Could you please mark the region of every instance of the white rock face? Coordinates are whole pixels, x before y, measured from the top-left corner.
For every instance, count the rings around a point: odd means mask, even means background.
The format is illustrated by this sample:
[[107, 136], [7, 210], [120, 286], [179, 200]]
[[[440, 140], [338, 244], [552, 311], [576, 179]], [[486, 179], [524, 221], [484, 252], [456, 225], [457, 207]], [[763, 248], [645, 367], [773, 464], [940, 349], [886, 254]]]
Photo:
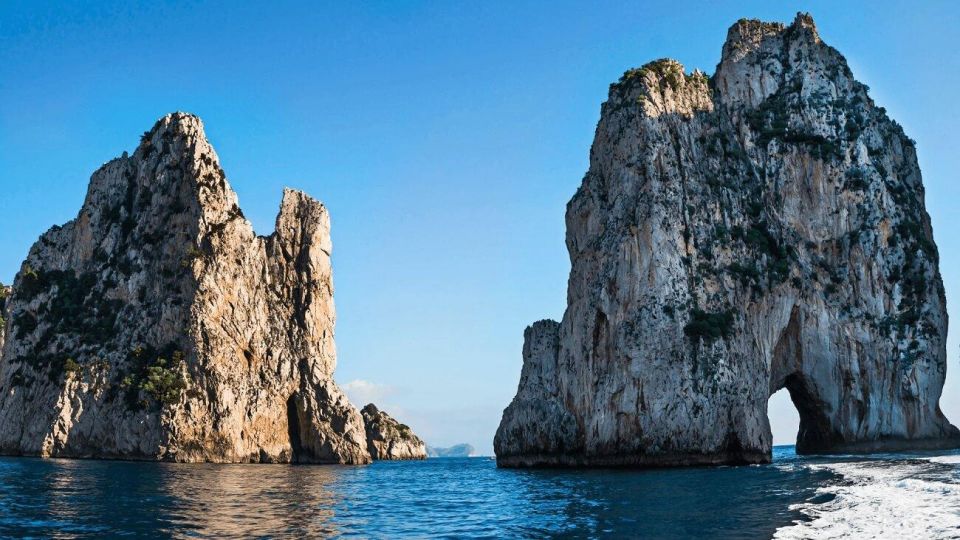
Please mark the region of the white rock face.
[[400, 423], [384, 411], [378, 409], [373, 403], [365, 406], [361, 411], [366, 431], [367, 446], [371, 456], [374, 460], [425, 460], [427, 456], [425, 443], [411, 431], [409, 427]]
[[938, 407], [946, 369], [945, 342], [947, 326], [945, 299], [914, 144], [853, 78], [842, 55], [821, 41], [810, 16], [800, 14], [791, 26], [742, 20], [731, 28], [715, 76], [687, 75], [676, 61], [660, 60], [628, 72], [611, 89], [595, 134], [589, 170], [566, 211], [567, 245], [571, 259], [567, 309], [561, 323], [541, 322], [526, 330], [523, 370], [517, 396], [506, 410], [494, 443], [499, 465], [670, 465], [766, 462], [771, 458], [771, 434], [767, 416], [768, 396], [786, 386], [801, 416], [797, 450], [803, 453], [959, 446], [960, 436]]
[[31, 250], [16, 279], [7, 307], [7, 336], [0, 363], [0, 450], [5, 454], [224, 462], [302, 462], [362, 464], [370, 461], [362, 418], [331, 379], [336, 362], [329, 214], [322, 204], [300, 192], [285, 189], [274, 234], [258, 237], [242, 213], [197, 117], [177, 112], [161, 119], [143, 138], [135, 153], [110, 161], [93, 174], [84, 206], [75, 220], [46, 232]]

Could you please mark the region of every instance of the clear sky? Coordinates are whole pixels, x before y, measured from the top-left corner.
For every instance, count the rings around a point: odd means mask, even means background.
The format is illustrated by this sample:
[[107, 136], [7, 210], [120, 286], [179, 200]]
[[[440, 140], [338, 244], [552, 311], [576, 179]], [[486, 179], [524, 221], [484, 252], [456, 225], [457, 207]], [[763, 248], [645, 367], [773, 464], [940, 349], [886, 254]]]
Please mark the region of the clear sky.
[[[74, 218], [81, 205], [90, 174], [102, 163], [136, 147], [140, 134], [166, 113], [181, 109], [200, 115], [244, 210], [260, 234], [271, 233], [283, 186], [297, 187], [324, 201], [332, 212], [339, 358], [336, 376], [360, 407], [371, 398], [436, 446], [465, 442], [491, 454], [493, 433], [518, 384], [523, 328], [537, 319], [562, 317], [569, 263], [564, 245], [564, 207], [587, 169], [589, 147], [607, 89], [627, 69], [664, 56], [713, 73], [728, 27], [741, 16], [789, 23], [797, 11], [811, 11], [825, 40], [845, 54], [856, 76], [917, 142], [951, 315], [948, 380], [941, 405], [953, 422], [960, 422], [960, 325], [960, 187], [955, 180], [960, 156], [960, 4], [953, 2], [462, 2], [288, 3], [243, 7], [236, 2], [5, 2], [0, 4], [0, 279], [9, 284], [32, 243], [50, 226]], [[779, 393], [771, 402], [776, 443], [793, 442], [797, 415]]]

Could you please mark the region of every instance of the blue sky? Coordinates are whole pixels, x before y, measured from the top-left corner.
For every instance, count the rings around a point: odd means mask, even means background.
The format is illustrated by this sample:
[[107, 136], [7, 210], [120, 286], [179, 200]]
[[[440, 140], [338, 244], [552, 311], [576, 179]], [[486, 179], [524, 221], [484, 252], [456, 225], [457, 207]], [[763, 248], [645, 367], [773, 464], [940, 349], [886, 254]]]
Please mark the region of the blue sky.
[[[50, 226], [73, 218], [81, 205], [89, 176], [100, 164], [136, 146], [140, 134], [165, 113], [181, 109], [200, 115], [244, 210], [260, 234], [271, 233], [283, 186], [297, 187], [324, 201], [332, 211], [339, 361], [336, 377], [357, 400], [374, 399], [437, 446], [468, 442], [488, 454], [500, 413], [517, 389], [523, 328], [537, 319], [562, 317], [569, 264], [564, 244], [564, 207], [586, 171], [589, 147], [607, 87], [627, 69], [664, 56], [713, 73], [728, 26], [742, 16], [789, 22], [797, 11], [811, 11], [825, 40], [846, 55], [854, 73], [917, 143], [952, 319], [944, 412], [960, 423], [957, 307], [960, 290], [960, 188], [955, 181], [959, 149], [960, 4], [891, 2], [387, 2], [326, 4], [275, 2], [268, 7], [226, 2], [4, 2], [0, 7], [0, 281], [10, 283], [31, 244]], [[777, 443], [793, 440], [797, 415], [779, 394], [770, 409]]]

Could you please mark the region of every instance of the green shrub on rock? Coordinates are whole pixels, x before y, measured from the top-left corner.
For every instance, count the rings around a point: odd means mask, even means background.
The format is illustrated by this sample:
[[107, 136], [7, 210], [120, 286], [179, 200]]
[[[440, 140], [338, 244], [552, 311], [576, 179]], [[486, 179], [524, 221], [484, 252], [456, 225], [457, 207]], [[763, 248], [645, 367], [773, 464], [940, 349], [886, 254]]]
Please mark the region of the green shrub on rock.
[[725, 338], [729, 337], [734, 321], [734, 317], [731, 310], [714, 313], [706, 312], [696, 308], [691, 311], [691, 320], [684, 328], [685, 334], [693, 340], [698, 340], [702, 338], [706, 341], [712, 341], [718, 338]]
[[183, 352], [176, 349], [176, 344], [170, 342], [160, 352], [149, 346], [136, 346], [128, 356], [128, 365], [132, 366], [132, 371], [120, 375], [119, 387], [124, 391], [128, 408], [141, 411], [152, 403], [161, 407], [177, 403], [186, 387], [186, 381], [183, 372], [185, 358]]

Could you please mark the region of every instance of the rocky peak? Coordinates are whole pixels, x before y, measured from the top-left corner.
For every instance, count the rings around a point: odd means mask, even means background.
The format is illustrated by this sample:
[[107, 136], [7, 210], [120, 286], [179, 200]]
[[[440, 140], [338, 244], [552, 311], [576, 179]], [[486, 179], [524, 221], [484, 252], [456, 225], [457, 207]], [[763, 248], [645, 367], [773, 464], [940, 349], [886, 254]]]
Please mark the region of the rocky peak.
[[728, 30], [727, 37], [722, 49], [722, 59], [735, 62], [740, 60], [745, 56], [765, 49], [771, 51], [767, 40], [782, 38], [786, 35], [797, 38], [806, 39], [816, 44], [821, 41], [812, 17], [809, 13], [798, 13], [791, 25], [787, 26], [777, 22], [765, 22], [760, 20], [743, 18], [734, 23]]
[[662, 114], [682, 114], [689, 115], [696, 111], [711, 108], [708, 76], [698, 70], [688, 74], [683, 65], [674, 60], [665, 58], [650, 62], [637, 69], [627, 70], [617, 83], [611, 85], [609, 100], [603, 105], [606, 110], [615, 110], [639, 104], [644, 112], [650, 116], [658, 116]]
[[818, 44], [820, 40], [819, 35], [817, 32], [816, 26], [812, 16], [809, 12], [798, 12], [795, 17], [794, 21], [792, 22], [791, 27], [796, 32], [804, 32], [811, 36]]
[[727, 106], [753, 108], [785, 86], [790, 86], [786, 91], [795, 92], [795, 86], [806, 87], [806, 95], [816, 92], [825, 91], [824, 84], [847, 86], [853, 81], [844, 58], [838, 52], [822, 43], [812, 18], [809, 14], [799, 14], [790, 26], [773, 23], [742, 19], [731, 27], [714, 78], [714, 83], [722, 103]]

